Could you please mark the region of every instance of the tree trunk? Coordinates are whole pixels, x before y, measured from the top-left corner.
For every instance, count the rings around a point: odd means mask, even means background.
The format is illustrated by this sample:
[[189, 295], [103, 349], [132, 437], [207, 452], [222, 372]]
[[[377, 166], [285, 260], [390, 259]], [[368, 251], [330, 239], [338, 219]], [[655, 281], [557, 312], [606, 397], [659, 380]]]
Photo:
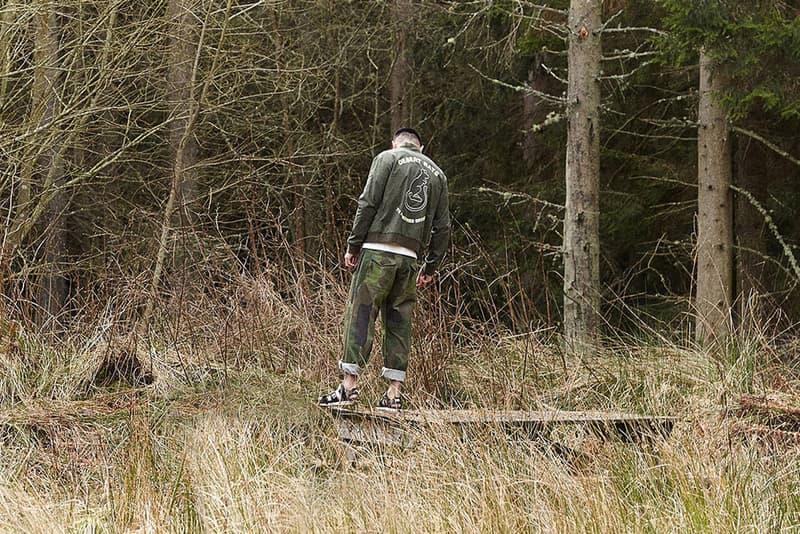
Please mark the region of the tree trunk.
[[272, 36], [275, 52], [276, 83], [279, 91], [284, 92], [281, 98], [282, 112], [282, 128], [285, 139], [279, 155], [286, 165], [286, 182], [291, 185], [292, 197], [291, 228], [290, 233], [293, 252], [292, 264], [298, 280], [298, 287], [304, 293], [308, 292], [305, 271], [306, 245], [306, 185], [303, 171], [298, 164], [296, 169], [296, 139], [298, 135], [294, 130], [290, 109], [292, 105], [289, 97], [292, 81], [286, 71], [285, 46], [281, 32], [279, 5], [275, 7], [272, 14], [273, 31]]
[[193, 0], [170, 0], [167, 9], [167, 17], [171, 30], [169, 58], [169, 69], [167, 75], [167, 100], [173, 120], [170, 124], [170, 143], [173, 153], [173, 164], [170, 179], [169, 195], [165, 206], [156, 259], [148, 298], [140, 325], [140, 331], [146, 330], [149, 326], [162, 276], [173, 228], [175, 213], [178, 209], [182, 225], [190, 225], [193, 218], [190, 208], [190, 202], [194, 192], [193, 168], [197, 159], [197, 150], [194, 138], [194, 129], [199, 109], [196, 101], [195, 84], [197, 73], [196, 57], [199, 45], [196, 34]]
[[177, 200], [182, 224], [189, 224], [194, 220], [190, 204], [194, 196], [196, 187], [192, 169], [196, 163], [198, 147], [194, 135], [192, 122], [195, 105], [194, 96], [195, 57], [197, 52], [196, 21], [193, 12], [194, 0], [170, 0], [167, 17], [173, 29], [170, 41], [170, 60], [167, 78], [167, 96], [171, 114], [174, 119], [170, 128], [170, 144], [174, 155], [173, 164], [173, 173], [177, 190]]
[[391, 128], [393, 132], [402, 127], [407, 127], [412, 125], [411, 121], [413, 116], [412, 107], [412, 60], [410, 50], [410, 30], [409, 25], [413, 7], [410, 0], [395, 0], [393, 5], [392, 16], [395, 21], [394, 58], [390, 79]]
[[17, 15], [13, 6], [6, 5], [0, 16], [0, 102], [5, 100], [8, 90], [8, 86], [9, 74], [11, 70], [12, 46], [13, 48], [11, 26], [14, 24]]
[[[735, 270], [737, 313], [740, 321], [762, 310], [757, 309], [759, 297], [765, 295], [766, 269], [766, 260], [767, 254], [764, 237], [765, 223], [764, 219], [757, 209], [745, 195], [736, 194], [734, 208], [734, 232], [736, 243]], [[736, 161], [734, 173], [738, 187], [749, 192], [755, 199], [765, 199], [768, 193], [770, 158], [762, 145], [742, 135], [736, 139]]]
[[731, 140], [724, 109], [718, 97], [726, 84], [721, 70], [705, 52], [701, 50], [698, 124], [698, 191], [697, 242], [696, 341], [702, 344], [722, 342], [729, 336], [731, 325], [731, 294], [733, 286], [733, 262], [732, 197], [731, 193], [732, 165]]
[[[64, 139], [54, 131], [48, 136], [49, 142], [35, 163], [34, 174], [42, 177], [39, 181], [44, 188], [53, 187], [52, 195], [45, 209], [46, 230], [44, 236], [44, 251], [42, 259], [42, 273], [39, 277], [36, 300], [38, 306], [37, 315], [38, 323], [52, 332], [57, 327], [57, 318], [65, 303], [67, 289], [62, 267], [65, 263], [66, 247], [66, 235], [65, 216], [67, 200], [63, 187], [64, 177], [64, 167], [60, 149]], [[38, 122], [40, 128], [50, 125], [55, 117], [60, 80], [59, 69], [59, 48], [58, 23], [54, 5], [45, 1], [36, 16], [36, 23], [32, 104], [34, 114], [40, 114]], [[27, 184], [28, 193], [31, 187]]]
[[597, 343], [600, 295], [599, 270], [599, 130], [600, 70], [601, 50], [600, 33], [602, 5], [601, 0], [573, 0], [570, 4], [568, 23], [569, 29], [567, 115], [568, 125], [566, 159], [566, 205], [564, 224], [564, 334], [568, 349], [584, 353]]

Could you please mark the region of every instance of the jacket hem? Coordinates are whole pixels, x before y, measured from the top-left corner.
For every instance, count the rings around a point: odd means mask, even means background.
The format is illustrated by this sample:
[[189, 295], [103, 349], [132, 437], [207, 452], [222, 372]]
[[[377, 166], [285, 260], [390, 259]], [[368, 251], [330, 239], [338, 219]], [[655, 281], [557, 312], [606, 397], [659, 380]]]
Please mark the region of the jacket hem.
[[396, 233], [388, 233], [372, 232], [367, 234], [366, 241], [380, 243], [393, 243], [414, 251], [419, 258], [421, 249], [421, 243], [415, 239]]

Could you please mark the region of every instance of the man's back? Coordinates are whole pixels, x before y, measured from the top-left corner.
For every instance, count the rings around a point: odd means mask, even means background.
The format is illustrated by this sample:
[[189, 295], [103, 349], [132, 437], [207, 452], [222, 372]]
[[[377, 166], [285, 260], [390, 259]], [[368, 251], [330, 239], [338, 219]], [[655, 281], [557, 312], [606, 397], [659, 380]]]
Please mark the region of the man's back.
[[432, 264], [431, 273], [444, 254], [449, 238], [449, 208], [446, 176], [438, 166], [414, 145], [403, 145], [379, 154], [375, 157], [363, 192], [359, 199], [353, 231], [348, 242], [352, 249], [357, 250], [365, 242], [398, 244], [420, 254], [431, 241], [426, 263]]

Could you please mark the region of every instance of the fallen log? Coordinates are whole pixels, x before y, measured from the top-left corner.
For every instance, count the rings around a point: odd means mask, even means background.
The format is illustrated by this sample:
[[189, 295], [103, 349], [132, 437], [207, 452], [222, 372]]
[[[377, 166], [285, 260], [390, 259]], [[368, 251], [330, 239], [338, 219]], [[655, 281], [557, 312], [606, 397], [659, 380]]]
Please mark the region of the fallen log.
[[741, 435], [756, 436], [763, 439], [765, 438], [780, 444], [789, 445], [800, 445], [800, 432], [783, 430], [766, 425], [758, 424], [736, 423], [733, 426], [734, 433]]
[[738, 403], [741, 409], [745, 410], [758, 411], [766, 413], [777, 413], [788, 417], [792, 417], [800, 420], [800, 407], [791, 405], [787, 403], [766, 396], [746, 395], [742, 395], [739, 399]]
[[800, 432], [800, 407], [766, 396], [744, 395], [738, 399], [737, 408], [732, 411], [732, 415], [741, 418], [748, 418], [755, 419], [753, 424], [789, 432]]

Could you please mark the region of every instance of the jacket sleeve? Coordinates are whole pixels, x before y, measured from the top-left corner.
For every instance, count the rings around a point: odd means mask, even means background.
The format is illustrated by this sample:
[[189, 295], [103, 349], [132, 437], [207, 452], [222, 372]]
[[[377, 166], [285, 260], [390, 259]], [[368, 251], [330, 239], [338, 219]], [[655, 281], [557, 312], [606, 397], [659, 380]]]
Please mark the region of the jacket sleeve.
[[431, 238], [430, 242], [425, 260], [424, 272], [427, 276], [434, 274], [445, 254], [449, 245], [451, 224], [450, 223], [449, 204], [447, 183], [446, 179], [442, 181], [442, 191], [435, 212], [431, 232]]
[[359, 253], [371, 225], [376, 212], [382, 200], [385, 188], [391, 169], [391, 160], [383, 153], [375, 157], [372, 163], [368, 177], [363, 191], [360, 195], [351, 233], [348, 239], [348, 252], [355, 255]]

